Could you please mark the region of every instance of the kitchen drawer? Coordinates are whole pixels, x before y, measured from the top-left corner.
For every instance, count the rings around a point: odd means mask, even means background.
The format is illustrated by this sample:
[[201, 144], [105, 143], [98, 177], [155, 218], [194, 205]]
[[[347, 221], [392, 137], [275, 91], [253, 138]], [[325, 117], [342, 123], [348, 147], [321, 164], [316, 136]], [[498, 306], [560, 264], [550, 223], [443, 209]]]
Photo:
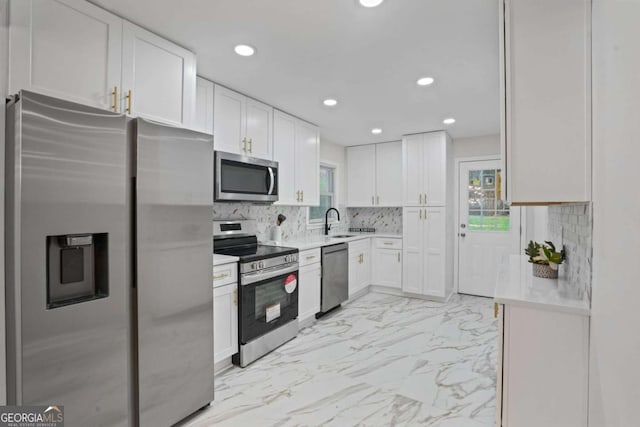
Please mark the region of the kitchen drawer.
[[213, 283], [214, 287], [222, 286], [228, 284], [237, 282], [237, 263], [232, 263], [215, 266], [213, 268]]
[[351, 254], [355, 252], [367, 251], [370, 250], [371, 245], [370, 238], [365, 238], [367, 239], [358, 240], [349, 242], [349, 251]]
[[312, 249], [299, 252], [299, 267], [301, 267], [312, 264], [321, 262], [321, 248]]
[[376, 238], [374, 243], [376, 248], [381, 249], [402, 249], [402, 238]]

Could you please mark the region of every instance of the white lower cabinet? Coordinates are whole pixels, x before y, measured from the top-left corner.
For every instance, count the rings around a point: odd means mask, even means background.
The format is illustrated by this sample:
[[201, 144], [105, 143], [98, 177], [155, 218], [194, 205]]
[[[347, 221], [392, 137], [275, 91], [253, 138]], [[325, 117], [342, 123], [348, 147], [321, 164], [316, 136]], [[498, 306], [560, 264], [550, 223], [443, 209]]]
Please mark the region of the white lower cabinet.
[[352, 298], [355, 294], [364, 289], [371, 284], [371, 243], [369, 238], [348, 243], [349, 247], [348, 251], [349, 257], [349, 298]]
[[401, 289], [402, 287], [402, 239], [397, 238], [393, 239], [389, 238], [375, 238], [373, 242], [372, 284], [375, 285]]
[[320, 312], [321, 282], [321, 264], [318, 262], [301, 267], [300, 266], [298, 280], [298, 319], [300, 324], [304, 324], [314, 319], [316, 313]]
[[447, 208], [443, 207], [406, 207], [403, 211], [403, 275], [402, 288], [404, 292], [439, 298], [446, 298], [452, 290], [453, 274], [451, 235], [451, 227], [450, 220], [447, 216]]
[[[214, 364], [223, 361], [238, 352], [238, 305], [237, 282], [224, 284], [232, 277], [225, 273], [225, 270], [231, 269], [235, 271], [236, 263], [218, 266], [214, 267], [214, 282], [213, 286], [214, 302], [214, 318], [213, 322], [214, 330]], [[217, 281], [215, 277], [221, 277]]]
[[496, 315], [500, 316], [497, 395], [496, 427], [537, 427], [541, 426], [582, 427], [587, 426], [589, 331], [589, 317], [585, 315], [553, 311], [548, 309], [528, 307], [507, 304], [496, 306]]

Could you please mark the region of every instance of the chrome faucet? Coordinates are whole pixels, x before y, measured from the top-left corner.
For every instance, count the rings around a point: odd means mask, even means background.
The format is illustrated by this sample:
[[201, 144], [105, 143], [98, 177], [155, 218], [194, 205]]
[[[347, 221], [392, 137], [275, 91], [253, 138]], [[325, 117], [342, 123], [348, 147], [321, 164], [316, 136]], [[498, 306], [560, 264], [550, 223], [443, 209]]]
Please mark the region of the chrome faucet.
[[324, 231], [324, 235], [328, 235], [331, 227], [330, 226], [328, 223], [328, 215], [331, 210], [335, 211], [337, 215], [337, 220], [340, 221], [340, 216], [339, 211], [335, 208], [332, 207], [332, 208], [327, 209], [326, 213], [325, 211], [325, 220]]

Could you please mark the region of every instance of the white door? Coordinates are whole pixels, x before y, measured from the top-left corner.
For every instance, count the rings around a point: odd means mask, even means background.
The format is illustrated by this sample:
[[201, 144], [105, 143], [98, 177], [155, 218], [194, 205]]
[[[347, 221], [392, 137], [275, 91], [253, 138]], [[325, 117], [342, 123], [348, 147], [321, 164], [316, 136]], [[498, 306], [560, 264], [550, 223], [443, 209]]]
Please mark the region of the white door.
[[320, 311], [321, 264], [317, 263], [307, 266], [301, 267], [299, 273], [299, 293], [299, 319], [302, 321], [311, 318]]
[[361, 145], [363, 146], [347, 147], [347, 175], [348, 197], [348, 206], [353, 207], [369, 207], [375, 205], [376, 159], [375, 145]]
[[279, 200], [276, 204], [285, 205], [296, 205], [299, 203], [295, 180], [296, 161], [295, 158], [296, 151], [295, 146], [295, 132], [297, 119], [276, 109], [274, 112], [274, 160], [279, 163], [278, 172], [278, 186]]
[[424, 189], [423, 204], [430, 206], [446, 206], [446, 168], [447, 164], [446, 153], [446, 136], [443, 132], [425, 133], [424, 138]]
[[123, 87], [125, 96], [121, 110], [129, 114], [146, 118], [156, 121], [179, 126], [193, 126], [193, 118], [195, 110], [196, 76], [196, 60], [194, 54], [142, 28], [127, 22], [123, 22]]
[[213, 341], [214, 343], [214, 363], [218, 362], [235, 354], [238, 350], [238, 318], [237, 295], [237, 283], [226, 285], [213, 288], [214, 296], [214, 321], [213, 319], [214, 333]]
[[424, 139], [422, 134], [411, 135], [404, 138], [403, 145], [404, 183], [404, 206], [419, 206], [424, 205], [423, 200], [424, 185], [423, 181], [424, 157], [423, 143]]
[[424, 208], [413, 207], [403, 209], [403, 266], [402, 271], [403, 275], [402, 286], [403, 291], [411, 293], [422, 294], [423, 290], [423, 275], [424, 253], [423, 249], [424, 239], [424, 219], [423, 221]]
[[114, 87], [120, 93], [122, 58], [122, 19], [83, 0], [55, 0], [45, 1], [22, 0], [10, 2], [10, 93], [14, 94], [23, 89], [29, 90], [112, 111], [119, 111], [119, 99], [114, 100]]
[[376, 175], [376, 205], [381, 206], [403, 206], [402, 193], [402, 141], [376, 144], [376, 163], [375, 167]]
[[246, 134], [249, 156], [270, 160], [273, 160], [273, 107], [252, 99], [248, 98], [246, 105]]
[[460, 163], [459, 176], [458, 254], [458, 292], [475, 295], [493, 297], [497, 270], [504, 255], [520, 253], [520, 209], [516, 207], [509, 208], [500, 198], [501, 191], [499, 173], [501, 173], [499, 160], [487, 160]]
[[214, 103], [214, 146], [216, 150], [238, 154], [245, 154], [246, 144], [245, 136], [246, 126], [246, 105], [247, 99], [245, 96], [221, 86], [215, 84]]
[[445, 297], [447, 281], [445, 276], [446, 258], [446, 243], [445, 239], [446, 223], [445, 212], [446, 208], [442, 207], [424, 208], [423, 220], [424, 224], [424, 277], [423, 294], [438, 297]]
[[309, 206], [319, 206], [319, 132], [317, 127], [306, 122], [298, 120], [296, 128], [296, 168], [295, 173], [297, 186], [301, 192], [301, 204]]
[[196, 103], [193, 129], [203, 132], [211, 134], [213, 133], [213, 121], [214, 89], [214, 83], [200, 77], [197, 77], [196, 88]]

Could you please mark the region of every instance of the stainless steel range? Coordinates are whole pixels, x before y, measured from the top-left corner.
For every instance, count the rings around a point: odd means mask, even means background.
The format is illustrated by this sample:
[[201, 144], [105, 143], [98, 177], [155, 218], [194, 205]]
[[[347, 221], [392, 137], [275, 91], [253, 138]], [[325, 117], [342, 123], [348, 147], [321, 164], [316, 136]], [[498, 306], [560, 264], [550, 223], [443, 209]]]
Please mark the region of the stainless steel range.
[[219, 254], [237, 256], [240, 260], [238, 264], [239, 282], [238, 288], [239, 302], [239, 322], [238, 329], [239, 351], [232, 359], [234, 364], [244, 367], [295, 337], [298, 331], [298, 249], [293, 248], [258, 244], [255, 220], [240, 220], [238, 221], [214, 221], [214, 253]]

